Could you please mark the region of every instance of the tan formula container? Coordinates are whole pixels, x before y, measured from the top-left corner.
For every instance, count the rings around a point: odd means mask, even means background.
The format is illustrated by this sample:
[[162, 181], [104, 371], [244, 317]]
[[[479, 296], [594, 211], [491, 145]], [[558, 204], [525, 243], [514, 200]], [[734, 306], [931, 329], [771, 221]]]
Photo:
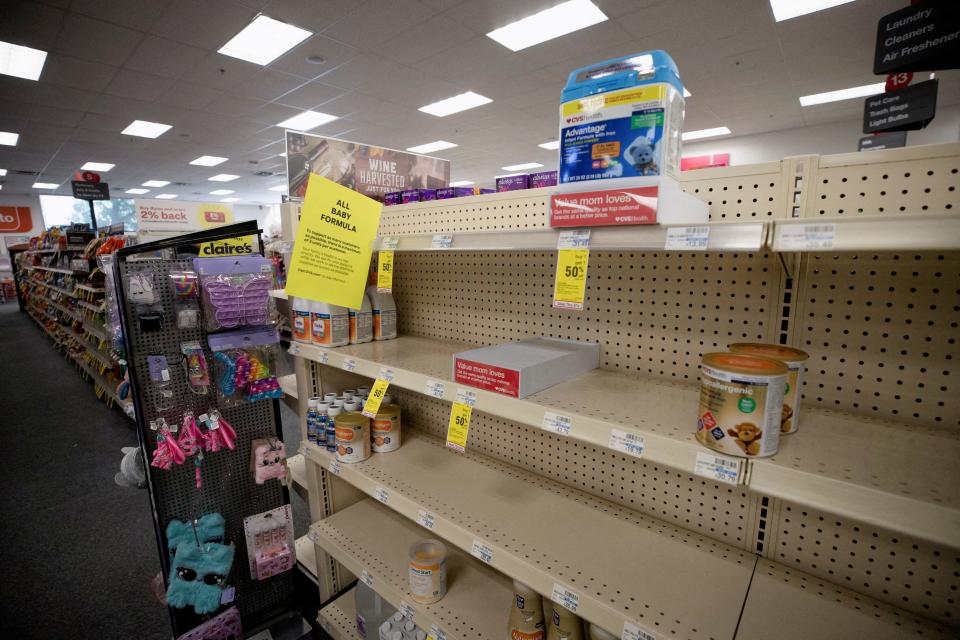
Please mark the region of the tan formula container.
[[798, 349], [782, 345], [758, 343], [736, 343], [728, 346], [729, 352], [751, 355], [755, 355], [779, 360], [787, 365], [789, 371], [785, 390], [781, 422], [781, 434], [788, 434], [796, 432], [799, 426], [801, 395], [806, 363], [809, 358], [807, 353]]
[[369, 419], [357, 410], [337, 415], [335, 419], [336, 457], [338, 461], [346, 463], [356, 463], [367, 459], [370, 455], [370, 434]]
[[509, 618], [509, 632], [511, 640], [544, 640], [545, 630], [542, 602], [540, 594], [521, 582], [513, 581], [514, 591], [514, 599]]
[[777, 360], [756, 356], [727, 353], [709, 353], [702, 356], [701, 389], [696, 437], [705, 446], [727, 455], [755, 457], [773, 456], [778, 449], [784, 391], [787, 380], [788, 366]]
[[413, 544], [409, 551], [409, 585], [411, 598], [420, 604], [432, 604], [443, 598], [446, 593], [446, 559], [447, 551], [445, 545], [437, 540], [428, 539], [419, 541]]
[[372, 448], [374, 452], [383, 453], [394, 451], [400, 447], [401, 439], [401, 417], [400, 406], [393, 404], [381, 404], [376, 416], [371, 421]]
[[546, 640], [583, 640], [583, 622], [579, 617], [562, 606], [544, 597], [544, 609], [548, 614], [546, 623], [547, 629]]

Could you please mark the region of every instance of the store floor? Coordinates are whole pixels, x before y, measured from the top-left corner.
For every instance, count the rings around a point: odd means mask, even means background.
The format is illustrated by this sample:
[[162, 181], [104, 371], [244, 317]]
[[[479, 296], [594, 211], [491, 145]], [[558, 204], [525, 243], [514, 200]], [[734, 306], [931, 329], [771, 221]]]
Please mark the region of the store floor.
[[[0, 580], [0, 637], [22, 640], [57, 638], [86, 639], [169, 639], [171, 635], [166, 608], [158, 603], [151, 591], [151, 579], [160, 570], [147, 491], [120, 487], [114, 481], [123, 447], [137, 444], [133, 423], [117, 409], [111, 409], [95, 397], [92, 385], [81, 378], [74, 365], [57, 352], [42, 330], [12, 302], [0, 305], [0, 444], [4, 459], [0, 467], [0, 528], [3, 532], [3, 576]], [[296, 448], [295, 414], [285, 409], [284, 421], [289, 426], [291, 451]], [[305, 528], [305, 505], [293, 495], [299, 533]]]

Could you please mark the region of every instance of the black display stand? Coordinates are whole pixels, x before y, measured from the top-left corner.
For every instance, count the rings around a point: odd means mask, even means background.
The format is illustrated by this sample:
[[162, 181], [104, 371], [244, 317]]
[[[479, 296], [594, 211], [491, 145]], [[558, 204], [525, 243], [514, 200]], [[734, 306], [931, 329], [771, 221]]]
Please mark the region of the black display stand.
[[[213, 360], [203, 328], [179, 330], [175, 322], [173, 297], [168, 275], [171, 270], [192, 270], [199, 243], [255, 235], [262, 254], [261, 232], [253, 221], [119, 249], [114, 265], [114, 276], [128, 362], [138, 437], [144, 458], [157, 541], [165, 584], [170, 570], [165, 528], [172, 519], [190, 521], [215, 511], [226, 519], [226, 542], [236, 544], [235, 560], [226, 584], [235, 588], [237, 606], [246, 634], [298, 613], [294, 569], [263, 581], [250, 577], [242, 519], [290, 503], [288, 489], [275, 479], [257, 486], [250, 470], [251, 440], [281, 435], [278, 400], [266, 400], [231, 408], [218, 407]], [[150, 422], [162, 416], [168, 424], [180, 424], [185, 410], [200, 415], [216, 407], [237, 431], [236, 449], [204, 454], [201, 491], [196, 488], [194, 466], [192, 459], [167, 471], [149, 466], [156, 444], [156, 433], [150, 429]], [[151, 271], [165, 319], [160, 330], [141, 331], [135, 306], [128, 300], [125, 277], [132, 271]], [[212, 378], [208, 395], [196, 395], [190, 387], [181, 360], [180, 343], [192, 340], [202, 343]], [[170, 367], [174, 404], [170, 410], [158, 411], [159, 388], [150, 380], [147, 355], [165, 354]], [[192, 608], [169, 609], [174, 637], [178, 637], [210, 617], [195, 614]], [[232, 605], [223, 605], [218, 613]]]

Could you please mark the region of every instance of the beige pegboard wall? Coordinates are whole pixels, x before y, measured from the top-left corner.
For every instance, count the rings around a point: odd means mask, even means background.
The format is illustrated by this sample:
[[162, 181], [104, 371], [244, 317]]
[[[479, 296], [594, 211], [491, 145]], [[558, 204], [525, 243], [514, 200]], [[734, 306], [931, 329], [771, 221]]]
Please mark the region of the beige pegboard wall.
[[787, 567], [792, 567], [881, 601], [935, 620], [960, 630], [960, 608], [958, 602], [960, 583], [960, 551], [866, 525], [788, 502], [777, 502], [770, 519], [768, 543], [764, 556]]
[[394, 295], [399, 309], [400, 333], [477, 344], [494, 344], [538, 335], [599, 342], [602, 346], [601, 367], [629, 374], [651, 375], [678, 381], [697, 382], [701, 353], [725, 348], [730, 342], [775, 340], [778, 325], [780, 274], [778, 261], [770, 254], [669, 252], [591, 252], [584, 312], [553, 310], [552, 303], [556, 252], [402, 252], [395, 255]]
[[913, 427], [930, 427], [960, 432], [960, 375], [955, 366], [960, 353], [957, 342], [960, 332], [960, 252], [884, 253], [871, 254], [810, 254], [804, 257], [798, 295], [795, 344], [810, 354], [803, 403], [909, 423]]
[[742, 167], [733, 167], [706, 169], [683, 172], [680, 180], [683, 190], [708, 203], [711, 221], [767, 221], [787, 216], [787, 189], [784, 178], [785, 162], [772, 162]]
[[956, 189], [960, 184], [960, 143], [955, 143], [870, 152], [821, 156], [811, 187], [810, 201], [804, 217], [835, 216], [894, 216], [957, 213], [960, 206], [960, 195]]
[[[740, 487], [731, 487], [626, 456], [605, 448], [591, 446], [538, 429], [475, 411], [470, 426], [468, 445], [469, 449], [667, 522], [745, 550], [752, 550], [752, 521], [756, 498]], [[413, 424], [437, 437], [445, 438], [451, 404], [416, 393], [391, 389], [391, 393], [402, 407], [404, 429]]]

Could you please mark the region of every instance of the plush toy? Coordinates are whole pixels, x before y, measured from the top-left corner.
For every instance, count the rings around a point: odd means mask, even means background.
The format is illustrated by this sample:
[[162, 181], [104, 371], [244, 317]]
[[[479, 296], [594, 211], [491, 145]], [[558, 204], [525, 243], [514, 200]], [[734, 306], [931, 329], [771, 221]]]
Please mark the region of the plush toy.
[[233, 544], [227, 545], [212, 543], [197, 545], [194, 540], [179, 543], [176, 549], [168, 578], [167, 603], [174, 608], [192, 607], [197, 614], [206, 614], [214, 612], [220, 607], [222, 592], [233, 562], [235, 548]]
[[123, 447], [121, 450], [124, 455], [120, 464], [120, 470], [115, 476], [115, 481], [119, 486], [137, 488], [141, 489], [146, 487], [146, 477], [144, 469], [143, 458], [142, 453], [139, 447]]
[[287, 473], [285, 447], [282, 441], [276, 438], [253, 440], [251, 444], [251, 470], [254, 474], [255, 482], [261, 484], [270, 479], [277, 478], [286, 479]]
[[195, 543], [199, 540], [200, 545], [216, 542], [223, 542], [225, 534], [225, 520], [221, 514], [214, 512], [203, 516], [196, 521], [195, 526], [193, 522], [185, 522], [175, 519], [170, 521], [166, 528], [167, 544], [172, 564], [176, 549], [182, 543], [191, 541]]

